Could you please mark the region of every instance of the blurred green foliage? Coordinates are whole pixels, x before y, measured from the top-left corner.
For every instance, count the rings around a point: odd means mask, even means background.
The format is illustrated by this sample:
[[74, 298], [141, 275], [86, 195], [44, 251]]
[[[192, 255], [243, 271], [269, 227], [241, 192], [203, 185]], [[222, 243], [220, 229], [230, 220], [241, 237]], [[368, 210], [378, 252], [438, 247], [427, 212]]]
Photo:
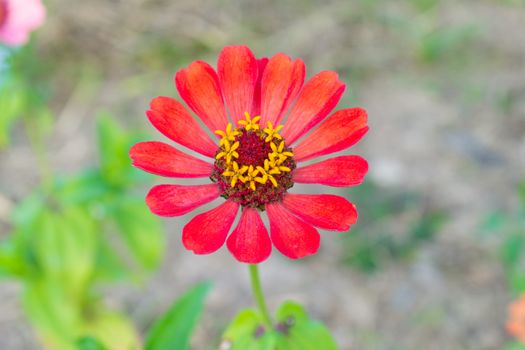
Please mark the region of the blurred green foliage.
[[[499, 252], [499, 257], [503, 266], [507, 282], [508, 287], [513, 296], [517, 298], [525, 293], [525, 181], [518, 188], [517, 192], [519, 201], [519, 207], [515, 212], [511, 213], [500, 211], [490, 212], [480, 230], [485, 235], [497, 239], [500, 247]], [[517, 342], [508, 343], [503, 349], [506, 350], [525, 350], [525, 345]]]
[[[0, 279], [16, 281], [22, 285], [21, 302], [28, 319], [33, 324], [43, 348], [61, 350], [161, 350], [165, 349], [186, 350], [190, 348], [190, 340], [204, 307], [205, 298], [211, 287], [207, 284], [198, 285], [180, 298], [147, 330], [144, 339], [127, 314], [107, 306], [97, 288], [103, 284], [118, 282], [141, 282], [158, 267], [163, 257], [166, 244], [164, 231], [158, 218], [151, 214], [144, 202], [143, 191], [137, 192], [149, 177], [131, 166], [128, 155], [129, 147], [144, 136], [122, 129], [111, 114], [101, 114], [97, 122], [98, 165], [72, 175], [56, 174], [50, 166], [46, 147], [56, 119], [51, 107], [54, 89], [62, 89], [70, 99], [86, 95], [99, 81], [98, 68], [84, 62], [62, 62], [54, 56], [43, 57], [35, 65], [35, 57], [39, 56], [31, 44], [18, 49], [0, 49], [0, 150], [6, 149], [14, 138], [18, 142], [25, 137], [13, 137], [13, 131], [23, 130], [38, 162], [35, 166], [42, 181], [41, 185], [16, 204], [10, 223], [12, 232], [0, 242]], [[168, 47], [168, 42], [152, 42], [161, 50], [143, 58], [152, 66], [173, 65], [171, 58], [178, 55], [177, 61], [189, 60], [194, 51], [206, 51], [206, 45], [194, 45], [191, 52], [182, 48]], [[137, 80], [142, 94], [143, 77], [139, 76]], [[21, 128], [13, 128], [18, 123]]]
[[[141, 183], [142, 175], [130, 166], [127, 153], [136, 136], [120, 128], [109, 115], [100, 117], [98, 123], [99, 166], [71, 176], [57, 176], [50, 187], [46, 186], [37, 189], [18, 204], [14, 211], [12, 221], [13, 231], [9, 238], [0, 244], [0, 276], [17, 279], [24, 285], [23, 304], [29, 318], [37, 329], [44, 343], [54, 349], [74, 349], [77, 340], [91, 335], [109, 349], [137, 349], [140, 343], [138, 333], [126, 317], [107, 308], [93, 289], [98, 282], [114, 280], [139, 280], [148, 272], [159, 266], [164, 251], [165, 239], [161, 224], [149, 211], [145, 205], [142, 196], [135, 196], [134, 191]], [[81, 341], [82, 346], [94, 346], [90, 341]]]
[[519, 208], [513, 213], [498, 211], [490, 213], [482, 226], [482, 232], [490, 234], [500, 240], [500, 249], [499, 256], [503, 265], [507, 280], [508, 287], [515, 296], [525, 293], [525, 181], [518, 188]]
[[162, 317], [158, 319], [150, 329], [146, 337], [144, 350], [184, 350], [189, 348], [191, 335], [198, 322], [204, 306], [205, 298], [210, 289], [210, 285], [206, 283], [202, 283], [189, 290], [186, 294], [180, 297], [165, 313]]
[[525, 344], [522, 344], [515, 342], [508, 344], [502, 349], [505, 350], [525, 350]]
[[324, 325], [317, 321], [311, 319], [302, 306], [293, 302], [285, 302], [279, 308], [276, 314], [276, 324], [273, 329], [269, 330], [264, 328], [263, 318], [258, 311], [250, 309], [241, 310], [226, 330], [223, 336], [223, 344], [226, 349], [237, 350], [322, 350], [337, 350], [338, 348], [334, 340]]
[[416, 16], [411, 20], [406, 22], [402, 27], [408, 30], [408, 36], [413, 42], [415, 57], [421, 62], [427, 64], [433, 64], [444, 63], [450, 66], [459, 63], [468, 63], [467, 57], [473, 52], [473, 45], [479, 34], [478, 27], [474, 21], [463, 24], [444, 24], [440, 22], [440, 9], [441, 2], [436, 0], [410, 0], [409, 3], [415, 12]]
[[0, 111], [2, 111], [0, 114], [0, 149], [6, 146], [10, 142], [9, 133], [12, 126], [19, 116], [21, 116], [24, 105], [24, 90], [20, 91], [20, 90], [13, 78], [9, 78], [8, 80], [3, 82], [0, 86]]
[[422, 32], [418, 32], [420, 36], [418, 42], [418, 56], [422, 62], [431, 63], [446, 59], [451, 60], [457, 60], [465, 57], [469, 49], [469, 45], [476, 36], [477, 30], [474, 25], [465, 25], [461, 26], [428, 29]]
[[520, 6], [525, 6], [525, 0], [500, 0], [498, 1], [504, 4]]
[[76, 345], [78, 350], [108, 350], [107, 348], [96, 339], [90, 336], [84, 336], [86, 337], [82, 337], [77, 341]]
[[365, 272], [372, 272], [383, 267], [391, 262], [409, 258], [414, 254], [419, 246], [432, 239], [446, 220], [446, 212], [425, 205], [423, 198], [416, 193], [385, 188], [379, 186], [368, 180], [364, 184], [347, 190], [348, 198], [359, 207], [359, 218], [357, 224], [352, 227], [348, 234], [342, 235], [343, 249], [342, 262]]
[[35, 51], [33, 45], [28, 45], [17, 51], [13, 51], [4, 53], [6, 60], [5, 69], [0, 70], [0, 150], [8, 145], [10, 141], [10, 132], [14, 124], [20, 120], [24, 120], [33, 126], [26, 131], [35, 134], [31, 136], [34, 142], [39, 142], [47, 132], [51, 129], [52, 123], [52, 113], [47, 105], [50, 92], [50, 87], [49, 83], [46, 79], [42, 79], [42, 74], [47, 74], [47, 68], [45, 63], [37, 65], [30, 63], [34, 59]]
[[[141, 195], [136, 195], [135, 191], [148, 176], [129, 165], [128, 149], [141, 137], [121, 128], [109, 114], [99, 116], [97, 127], [97, 142], [99, 154], [99, 165], [74, 175], [52, 177], [51, 184], [44, 183], [16, 206], [12, 216], [13, 233], [5, 240], [0, 242], [0, 277], [18, 280], [24, 287], [22, 302], [28, 317], [36, 329], [42, 342], [47, 348], [62, 350], [129, 350], [142, 349], [142, 342], [138, 331], [126, 315], [110, 309], [102, 300], [94, 288], [102, 282], [119, 281], [142, 281], [147, 274], [157, 268], [164, 254], [165, 236], [160, 221], [149, 212]], [[203, 284], [191, 290], [178, 300], [153, 326], [146, 339], [145, 349], [156, 350], [171, 349], [188, 350], [191, 336], [200, 316], [210, 285]], [[44, 130], [39, 137], [45, 136]]]

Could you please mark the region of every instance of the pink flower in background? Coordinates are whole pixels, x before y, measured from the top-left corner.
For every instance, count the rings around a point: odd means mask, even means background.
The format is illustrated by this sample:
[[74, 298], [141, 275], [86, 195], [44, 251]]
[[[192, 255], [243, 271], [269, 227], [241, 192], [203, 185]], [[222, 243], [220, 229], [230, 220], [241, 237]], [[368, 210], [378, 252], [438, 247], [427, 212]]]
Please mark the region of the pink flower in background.
[[24, 44], [28, 41], [29, 37], [31, 31], [41, 26], [45, 18], [45, 9], [40, 0], [0, 0], [0, 43], [12, 46], [16, 46]]

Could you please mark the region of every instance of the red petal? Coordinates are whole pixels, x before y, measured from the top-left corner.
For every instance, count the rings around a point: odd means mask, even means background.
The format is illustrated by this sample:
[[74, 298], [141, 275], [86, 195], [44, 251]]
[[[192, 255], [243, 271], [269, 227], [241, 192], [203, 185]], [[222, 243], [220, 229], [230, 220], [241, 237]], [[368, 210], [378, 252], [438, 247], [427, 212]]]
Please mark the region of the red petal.
[[179, 70], [175, 77], [175, 83], [181, 97], [187, 104], [200, 118], [207, 127], [213, 132], [217, 130], [224, 130], [228, 122], [218, 76], [214, 70], [208, 63], [201, 61], [194, 61], [188, 68]]
[[266, 229], [257, 210], [252, 208], [246, 207], [243, 211], [239, 223], [235, 229], [227, 239], [227, 247], [235, 258], [241, 262], [253, 264], [257, 264], [267, 259], [271, 252], [272, 244]]
[[292, 83], [290, 87], [290, 93], [285, 104], [284, 109], [284, 113], [282, 113], [280, 117], [276, 122], [277, 125], [281, 121], [283, 116], [285, 115], [288, 110], [290, 106], [295, 100], [303, 87], [306, 74], [306, 67], [303, 61], [298, 58], [294, 63], [292, 75]]
[[314, 76], [306, 83], [290, 113], [285, 125], [282, 135], [286, 140], [288, 145], [290, 145], [325, 118], [338, 103], [345, 89], [345, 84], [339, 80], [337, 73], [330, 71], [323, 71]]
[[339, 110], [329, 117], [314, 130], [293, 149], [294, 156], [296, 161], [304, 161], [316, 157], [336, 152], [348, 148], [357, 142], [368, 131], [367, 122], [367, 114], [365, 110], [358, 108]]
[[231, 118], [236, 126], [238, 120], [245, 120], [244, 113], [247, 112], [252, 113], [251, 109], [253, 102], [254, 91], [258, 75], [258, 64], [256, 58], [248, 47], [244, 46], [227, 46], [221, 52], [218, 59], [217, 68], [225, 99], [228, 105]]
[[300, 183], [313, 183], [327, 185], [337, 187], [341, 187], [357, 185], [363, 182], [364, 177], [368, 170], [368, 165], [366, 160], [358, 156], [351, 155], [349, 156], [342, 156], [329, 159], [303, 167], [295, 169], [293, 173], [293, 181]]
[[282, 201], [283, 205], [294, 214], [308, 223], [320, 228], [329, 230], [346, 231], [350, 229], [350, 226], [356, 223], [358, 215], [355, 206], [344, 198], [339, 196], [326, 194], [322, 195], [294, 194], [287, 194]]
[[266, 207], [270, 223], [271, 239], [275, 247], [284, 255], [293, 259], [298, 259], [316, 253], [319, 247], [320, 241], [320, 236], [316, 229], [298, 218], [291, 213], [279, 203], [267, 204]]
[[191, 186], [173, 185], [155, 185], [149, 192], [146, 197], [146, 203], [152, 212], [157, 215], [170, 217], [183, 215], [217, 198], [220, 193], [219, 187], [215, 184]]
[[267, 65], [262, 78], [261, 115], [261, 125], [265, 126], [269, 120], [275, 126], [281, 120], [291, 103], [296, 97], [304, 82], [305, 74], [305, 66], [303, 60], [297, 60], [294, 62], [286, 55], [281, 53], [272, 57]]
[[180, 151], [169, 145], [162, 142], [150, 141], [152, 142], [141, 142], [134, 145], [130, 150], [130, 156], [132, 160], [132, 164], [136, 167], [148, 172], [158, 175], [169, 177], [178, 177], [187, 178], [206, 177], [210, 176], [212, 169], [212, 165], [206, 162]]
[[262, 113], [260, 113], [261, 103], [261, 83], [263, 74], [269, 59], [265, 57], [257, 60], [258, 64], [258, 76], [255, 88], [254, 95], [252, 110], [252, 115], [254, 116], [258, 116]]
[[150, 104], [151, 109], [147, 111], [147, 115], [151, 123], [163, 134], [172, 140], [186, 147], [209, 157], [214, 157], [217, 147], [207, 134], [206, 134], [197, 121], [181, 103], [174, 99], [160, 96], [152, 100]]
[[187, 250], [191, 250], [196, 254], [209, 254], [219, 249], [224, 243], [228, 233], [237, 214], [239, 206], [236, 202], [227, 201], [219, 206], [207, 212], [195, 216], [183, 229], [182, 237], [183, 243]]

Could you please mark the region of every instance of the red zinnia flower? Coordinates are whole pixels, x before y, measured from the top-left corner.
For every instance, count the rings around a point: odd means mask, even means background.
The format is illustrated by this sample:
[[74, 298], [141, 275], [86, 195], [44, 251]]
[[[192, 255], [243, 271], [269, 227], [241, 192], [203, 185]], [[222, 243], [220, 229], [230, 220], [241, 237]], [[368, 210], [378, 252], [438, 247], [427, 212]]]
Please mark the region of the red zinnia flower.
[[[285, 256], [295, 259], [316, 253], [321, 238], [314, 226], [322, 229], [344, 231], [357, 221], [357, 212], [354, 205], [341, 196], [331, 195], [292, 194], [287, 191], [296, 183], [314, 183], [339, 187], [361, 184], [368, 169], [367, 161], [356, 155], [339, 156], [307, 165], [300, 165], [305, 161], [345, 149], [356, 143], [368, 131], [366, 110], [357, 108], [339, 110], [325, 119], [339, 101], [346, 86], [334, 71], [320, 72], [303, 85], [305, 77], [305, 64], [300, 58], [294, 61], [280, 52], [271, 58], [256, 59], [247, 46], [230, 46], [224, 48], [219, 56], [216, 72], [207, 62], [197, 61], [176, 73], [175, 82], [180, 96], [213, 134], [218, 138], [214, 141], [180, 102], [168, 97], [157, 97], [152, 101], [147, 115], [151, 123], [163, 134], [180, 145], [212, 159], [204, 161], [161, 142], [142, 142], [133, 146], [130, 153], [134, 166], [157, 175], [179, 178], [210, 178], [211, 184], [192, 186], [168, 184], [154, 186], [147, 195], [146, 202], [152, 212], [161, 216], [176, 216], [185, 214], [221, 196], [227, 200], [214, 209], [196, 216], [183, 228], [182, 240], [185, 247], [197, 254], [207, 254], [216, 251], [225, 243], [237, 260], [248, 263], [258, 263], [270, 256], [272, 244]], [[266, 211], [270, 225], [270, 236], [259, 214]], [[240, 208], [242, 212], [236, 228], [228, 234]]]

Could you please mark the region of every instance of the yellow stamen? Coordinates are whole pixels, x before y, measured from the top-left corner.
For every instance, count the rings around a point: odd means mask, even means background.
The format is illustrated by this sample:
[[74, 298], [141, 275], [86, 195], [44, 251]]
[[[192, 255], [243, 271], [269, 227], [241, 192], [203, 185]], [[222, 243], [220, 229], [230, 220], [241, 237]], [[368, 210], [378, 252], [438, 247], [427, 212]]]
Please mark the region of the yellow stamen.
[[265, 169], [260, 166], [257, 166], [257, 168], [262, 175], [254, 180], [262, 184], [266, 184], [269, 179], [272, 182], [273, 186], [277, 188], [278, 184], [276, 180], [272, 175], [273, 174], [268, 173], [269, 165], [269, 164], [268, 160], [265, 160]]
[[273, 176], [269, 175], [268, 177], [269, 179], [272, 183], [274, 187], [278, 187], [278, 184], [276, 180]]
[[239, 119], [238, 124], [242, 125], [247, 131], [252, 130], [258, 130], [260, 129], [260, 125], [258, 123], [261, 118], [261, 116], [257, 116], [252, 119], [249, 113], [245, 111], [245, 116], [246, 120], [240, 120]]
[[275, 179], [272, 175], [280, 174], [280, 173], [279, 169], [275, 167], [275, 164], [274, 164], [267, 159], [266, 159], [264, 164], [265, 166], [265, 170], [268, 175], [269, 178], [275, 187], [277, 187], [277, 183]]
[[269, 175], [273, 175], [280, 174], [280, 172], [274, 161], [268, 160], [267, 158], [264, 163], [264, 168], [265, 172]]
[[249, 183], [249, 187], [254, 191], [256, 190], [255, 182], [255, 178], [256, 178], [259, 172], [259, 170], [254, 168], [252, 165], [250, 165], [247, 172], [246, 176], [240, 178], [240, 180], [244, 183]]
[[293, 157], [293, 153], [289, 151], [284, 151], [284, 145], [285, 147], [284, 141], [281, 141], [278, 147], [274, 142], [269, 143], [272, 150], [272, 152], [268, 154], [269, 159], [275, 166], [279, 166], [284, 163], [285, 160], [289, 157]]
[[241, 135], [241, 132], [236, 129], [232, 130], [232, 126], [233, 127], [231, 123], [228, 123], [225, 131], [220, 130], [216, 130], [215, 133], [221, 136], [221, 138], [219, 142], [219, 146], [223, 146], [226, 142], [226, 141], [233, 142], [235, 139], [235, 137]]
[[254, 180], [258, 182], [264, 185], [268, 180], [268, 175], [264, 168], [260, 167], [262, 166], [257, 166], [257, 169], [262, 176], [259, 177]]
[[231, 162], [232, 157], [238, 158], [239, 156], [238, 152], [236, 150], [239, 146], [240, 145], [239, 141], [236, 141], [232, 146], [228, 140], [226, 140], [224, 144], [224, 150], [216, 155], [216, 159], [225, 158], [227, 164], [230, 164]]
[[232, 167], [223, 172], [222, 175], [231, 177], [231, 187], [234, 187], [237, 182], [248, 169], [248, 166], [242, 166], [240, 169], [238, 163], [235, 161], [232, 162]]
[[270, 162], [274, 164], [274, 166], [278, 166], [284, 163], [284, 162], [287, 158], [287, 156], [283, 154], [273, 153], [269, 153], [269, 158]]
[[283, 152], [285, 143], [283, 142], [285, 141], [281, 141], [278, 148], [278, 152], [281, 153]]
[[266, 139], [265, 137], [265, 142], [271, 142], [274, 138], [282, 140], [282, 136], [279, 134], [278, 133], [283, 127], [283, 125], [281, 125], [277, 126], [274, 130], [272, 123], [268, 121], [267, 123], [268, 127], [263, 129], [263, 130], [267, 135]]
[[266, 176], [264, 177], [256, 177], [254, 180], [259, 183], [264, 184], [268, 181], [268, 177]]
[[[267, 122], [267, 127], [261, 130], [259, 123], [261, 116], [256, 116], [252, 118], [248, 112], [244, 112], [245, 120], [238, 121], [239, 127], [235, 129], [232, 124], [228, 123], [225, 130], [216, 130], [215, 133], [221, 137], [219, 142], [220, 152], [216, 155], [216, 159], [224, 159], [226, 164], [222, 176], [227, 177], [231, 187], [235, 187], [238, 182], [245, 184], [255, 192], [257, 188], [257, 184], [265, 185], [270, 181], [274, 187], [278, 187], [279, 185], [274, 175], [279, 175], [285, 172], [291, 172], [291, 168], [282, 164], [290, 157], [293, 157], [293, 153], [289, 151], [285, 150], [285, 144], [283, 139], [279, 132], [283, 127], [283, 125], [279, 125], [274, 128], [271, 122]], [[270, 143], [271, 152], [268, 153], [268, 157], [264, 161], [264, 166], [243, 165], [238, 163], [239, 154], [236, 150], [240, 147], [239, 136], [243, 134], [242, 130], [250, 131], [256, 131], [261, 138]]]
[[271, 150], [272, 148], [273, 153], [278, 154], [279, 152], [278, 153], [278, 148], [276, 144], [273, 142], [270, 143]]

